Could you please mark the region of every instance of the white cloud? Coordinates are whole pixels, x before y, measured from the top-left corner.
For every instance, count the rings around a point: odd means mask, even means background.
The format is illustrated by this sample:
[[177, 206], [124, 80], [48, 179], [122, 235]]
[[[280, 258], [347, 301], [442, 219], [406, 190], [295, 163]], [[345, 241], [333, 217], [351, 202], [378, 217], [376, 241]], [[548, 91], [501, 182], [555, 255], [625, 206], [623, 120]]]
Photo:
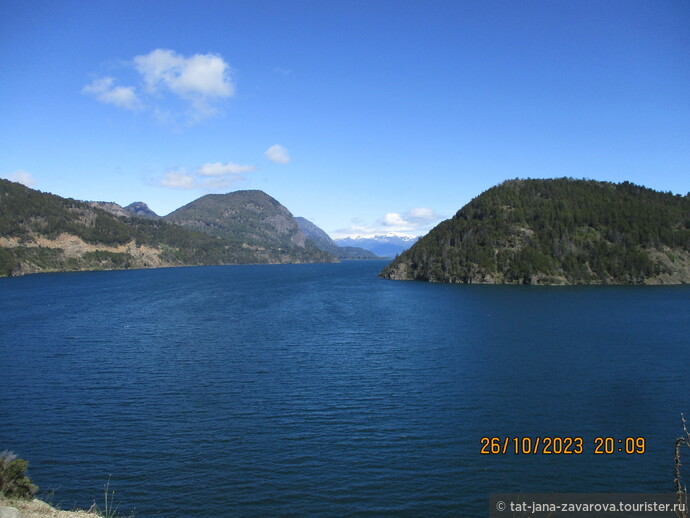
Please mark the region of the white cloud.
[[190, 57], [185, 57], [171, 50], [163, 49], [156, 49], [148, 54], [137, 56], [133, 60], [135, 69], [141, 74], [149, 92], [153, 93], [163, 90], [168, 90], [177, 96], [189, 102], [193, 109], [194, 118], [198, 120], [214, 115], [217, 111], [214, 103], [219, 99], [233, 96], [235, 92], [234, 85], [230, 76], [230, 67], [221, 56], [214, 54], [196, 54]]
[[105, 77], [103, 78], [94, 80], [93, 82], [83, 87], [82, 93], [92, 95], [98, 100], [104, 103], [114, 105], [129, 110], [135, 110], [141, 108], [141, 103], [133, 87], [115, 86], [115, 79], [111, 77]]
[[233, 97], [235, 89], [228, 63], [218, 54], [197, 54], [187, 57], [167, 49], [156, 49], [147, 54], [135, 56], [129, 65], [141, 76], [142, 93], [138, 95], [134, 86], [115, 86], [116, 79], [109, 77], [98, 78], [82, 89], [83, 93], [92, 95], [101, 102], [132, 110], [147, 106], [156, 117], [169, 113], [170, 98], [166, 94], [182, 99], [190, 107], [190, 111], [182, 115], [192, 122], [197, 122], [218, 113], [218, 102], [224, 98]]
[[35, 178], [28, 172], [24, 170], [18, 170], [4, 177], [11, 181], [23, 184], [27, 187], [32, 188], [36, 186], [37, 182]]
[[288, 153], [287, 149], [280, 145], [277, 144], [272, 146], [265, 152], [265, 156], [270, 160], [276, 163], [283, 164], [289, 163], [291, 159]]
[[376, 221], [372, 225], [367, 225], [359, 218], [354, 219], [350, 225], [344, 228], [336, 230], [333, 234], [334, 237], [361, 236], [364, 237], [385, 234], [393, 234], [401, 236], [419, 236], [425, 234], [437, 223], [444, 218], [429, 208], [419, 207], [408, 210], [404, 213], [391, 212], [384, 215], [384, 217]]
[[234, 86], [230, 77], [229, 66], [222, 57], [216, 54], [196, 54], [187, 58], [171, 50], [163, 49], [156, 49], [148, 54], [137, 56], [133, 59], [135, 68], [142, 76], [149, 89], [155, 91], [163, 86], [181, 97], [190, 98], [200, 96], [208, 98], [227, 97], [234, 95]]
[[383, 224], [389, 226], [400, 226], [405, 224], [405, 221], [401, 215], [397, 213], [387, 213], [383, 219]]
[[181, 189], [193, 189], [197, 187], [196, 180], [193, 175], [187, 173], [185, 169], [181, 167], [181, 169], [169, 171], [166, 173], [164, 178], [159, 181], [159, 186]]
[[249, 165], [240, 165], [230, 162], [224, 164], [220, 162], [214, 163], [207, 163], [199, 167], [195, 171], [190, 172], [184, 167], [168, 171], [163, 178], [160, 179], [156, 182], [157, 186], [180, 189], [201, 189], [209, 191], [215, 191], [225, 189], [233, 184], [244, 180], [242, 173], [254, 171], [257, 167]]
[[422, 223], [436, 221], [442, 217], [436, 214], [433, 210], [429, 208], [420, 207], [411, 209], [406, 213], [406, 217], [411, 221]]
[[383, 225], [391, 227], [403, 231], [415, 230], [426, 227], [442, 218], [430, 208], [419, 207], [408, 210], [402, 215], [398, 213], [387, 213], [382, 220]]
[[250, 172], [256, 170], [256, 166], [246, 165], [240, 165], [229, 162], [226, 165], [219, 162], [215, 163], [209, 163], [205, 164], [198, 169], [198, 173], [203, 176], [223, 176], [233, 174], [237, 175], [246, 172]]

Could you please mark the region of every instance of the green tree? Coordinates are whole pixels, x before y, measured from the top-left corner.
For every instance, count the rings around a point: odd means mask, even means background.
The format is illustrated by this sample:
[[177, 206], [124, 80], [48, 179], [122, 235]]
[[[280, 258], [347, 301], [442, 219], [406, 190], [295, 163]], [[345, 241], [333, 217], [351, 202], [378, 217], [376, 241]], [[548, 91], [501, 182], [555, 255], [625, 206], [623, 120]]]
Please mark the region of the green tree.
[[8, 498], [32, 499], [39, 488], [34, 485], [26, 474], [28, 466], [28, 462], [19, 458], [11, 452], [7, 451], [3, 451], [0, 455], [0, 494]]

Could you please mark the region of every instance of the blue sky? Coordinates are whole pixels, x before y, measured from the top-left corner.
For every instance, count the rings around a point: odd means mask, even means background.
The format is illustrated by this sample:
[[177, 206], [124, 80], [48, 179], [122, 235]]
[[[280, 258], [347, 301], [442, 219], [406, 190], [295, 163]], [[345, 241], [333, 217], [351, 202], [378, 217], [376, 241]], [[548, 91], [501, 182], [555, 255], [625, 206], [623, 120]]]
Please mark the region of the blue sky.
[[0, 176], [20, 180], [38, 189], [77, 199], [114, 201], [123, 205], [142, 200], [161, 216], [209, 192], [259, 188], [333, 235], [397, 231], [420, 235], [488, 188], [512, 177], [571, 177], [634, 182], [659, 190], [683, 194], [690, 190], [690, 2], [680, 1], [395, 1], [134, 1], [100, 2], [50, 0], [0, 3]]

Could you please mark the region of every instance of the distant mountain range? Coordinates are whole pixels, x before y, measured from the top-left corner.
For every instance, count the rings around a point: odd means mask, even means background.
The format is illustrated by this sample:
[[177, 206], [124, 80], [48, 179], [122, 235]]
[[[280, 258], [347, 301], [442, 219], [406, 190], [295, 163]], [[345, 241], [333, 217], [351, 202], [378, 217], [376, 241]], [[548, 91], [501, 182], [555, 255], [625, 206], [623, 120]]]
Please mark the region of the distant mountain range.
[[392, 259], [397, 255], [410, 248], [419, 238], [397, 233], [390, 233], [364, 237], [360, 236], [333, 239], [336, 245], [343, 247], [359, 247], [369, 251], [380, 257]]
[[459, 210], [454, 217], [441, 223], [380, 272], [382, 277], [399, 280], [420, 280], [436, 282], [510, 284], [677, 284], [690, 282], [690, 195], [683, 196], [659, 192], [627, 182], [621, 184], [562, 178], [547, 180], [509, 180], [486, 191]]
[[[308, 239], [320, 250], [330, 254], [341, 260], [364, 259], [382, 259], [366, 249], [349, 246], [337, 246], [325, 231], [303, 217], [294, 217], [297, 228], [292, 224], [292, 214], [276, 200], [261, 191], [240, 191], [224, 194], [212, 194], [200, 198], [161, 219], [217, 236], [234, 239], [239, 238], [248, 243], [253, 242], [262, 248], [268, 241], [279, 246], [291, 247], [296, 243], [300, 246], [307, 243], [304, 238]], [[110, 202], [89, 202], [93, 205], [119, 217], [129, 217], [134, 216], [155, 219], [161, 218], [143, 202], [135, 202], [123, 208], [118, 204]], [[277, 235], [282, 232], [285, 236], [290, 233], [292, 242], [287, 243]], [[262, 216], [258, 217], [257, 207], [273, 207], [273, 210], [264, 210]], [[251, 231], [248, 225], [251, 220], [258, 231]], [[270, 229], [278, 231], [273, 233]]]
[[351, 246], [338, 246], [330, 237], [326, 232], [305, 218], [300, 217], [296, 217], [297, 224], [307, 237], [321, 250], [332, 254], [341, 260], [356, 259], [381, 259], [377, 255], [370, 251], [362, 248]]

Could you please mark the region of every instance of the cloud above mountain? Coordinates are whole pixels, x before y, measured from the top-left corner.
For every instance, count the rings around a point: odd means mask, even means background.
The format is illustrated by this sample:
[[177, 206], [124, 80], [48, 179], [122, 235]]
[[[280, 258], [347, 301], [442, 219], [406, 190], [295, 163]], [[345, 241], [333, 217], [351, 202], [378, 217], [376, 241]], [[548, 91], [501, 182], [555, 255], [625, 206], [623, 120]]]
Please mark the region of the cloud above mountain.
[[167, 171], [164, 177], [158, 181], [158, 186], [180, 189], [193, 189], [197, 188], [197, 179], [183, 168]]
[[243, 173], [255, 171], [256, 167], [251, 165], [241, 165], [230, 162], [224, 164], [220, 162], [214, 163], [207, 163], [191, 171], [184, 167], [168, 170], [163, 177], [154, 182], [159, 186], [169, 188], [190, 190], [195, 189], [201, 189], [211, 191], [225, 189], [233, 184], [245, 180]]
[[251, 165], [241, 165], [230, 162], [223, 164], [219, 162], [214, 163], [209, 163], [205, 164], [198, 169], [198, 173], [203, 176], [224, 176], [233, 174], [238, 175], [242, 173], [249, 172], [256, 170], [256, 167]]
[[[132, 60], [126, 63], [127, 72], [135, 71], [138, 75], [137, 85], [117, 86], [118, 80], [111, 76], [97, 78], [82, 88], [82, 93], [93, 97], [100, 102], [128, 110], [145, 109], [154, 114], [158, 119], [167, 121], [184, 119], [188, 123], [195, 123], [219, 113], [219, 105], [222, 100], [234, 96], [235, 86], [229, 65], [221, 55], [212, 53], [184, 56], [170, 49], [156, 49], [147, 54], [135, 56]], [[181, 113], [178, 105], [180, 100], [185, 108]]]
[[272, 146], [265, 152], [265, 156], [270, 160], [275, 163], [281, 164], [285, 164], [290, 162], [291, 158], [286, 148], [277, 144]]
[[377, 220], [372, 224], [367, 224], [358, 218], [353, 219], [350, 225], [344, 228], [336, 230], [331, 234], [335, 238], [340, 238], [356, 236], [367, 237], [378, 235], [392, 234], [410, 236], [417, 236], [425, 234], [437, 223], [444, 218], [432, 209], [424, 207], [417, 207], [409, 210], [403, 213], [393, 212], [386, 213], [383, 217]]

